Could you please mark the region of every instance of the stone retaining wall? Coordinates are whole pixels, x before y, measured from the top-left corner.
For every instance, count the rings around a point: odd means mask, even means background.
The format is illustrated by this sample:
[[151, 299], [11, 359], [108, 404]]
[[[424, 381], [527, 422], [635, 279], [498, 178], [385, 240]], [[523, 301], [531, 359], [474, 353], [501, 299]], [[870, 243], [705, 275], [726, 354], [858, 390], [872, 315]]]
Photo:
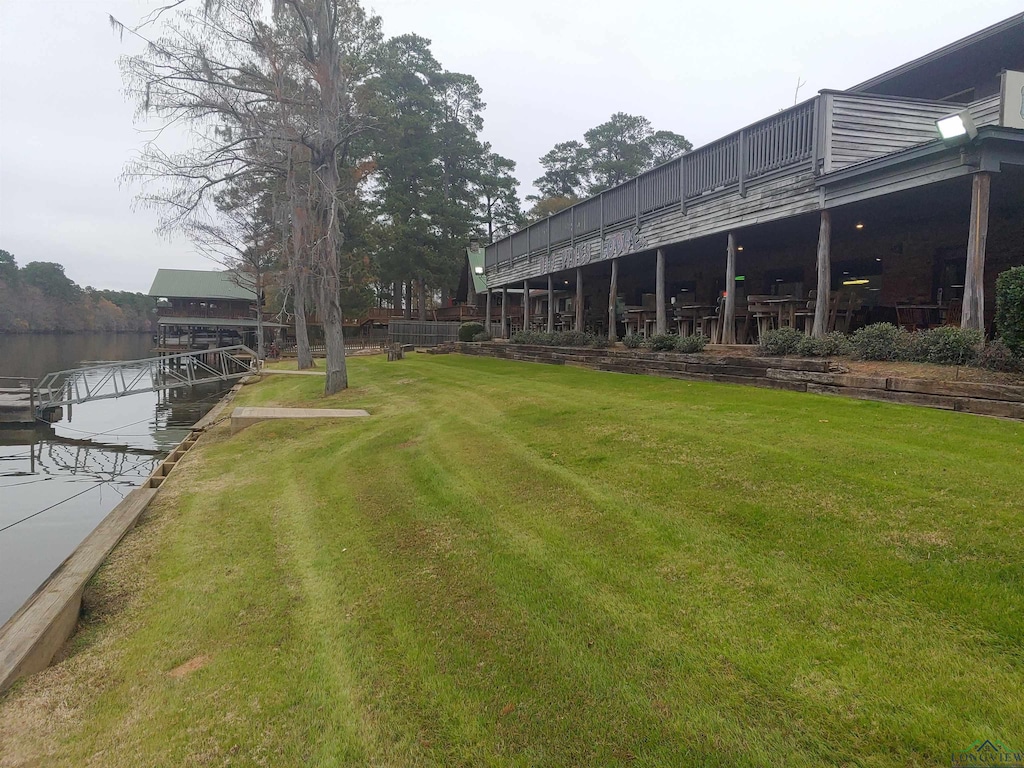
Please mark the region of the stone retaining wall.
[[976, 414], [1024, 420], [1024, 386], [1018, 386], [896, 377], [851, 376], [842, 365], [830, 360], [673, 353], [611, 348], [599, 349], [489, 343], [457, 342], [435, 351], [452, 351], [463, 354], [559, 365], [573, 365], [598, 370], [632, 374], [653, 375], [687, 380], [731, 383], [916, 405]]

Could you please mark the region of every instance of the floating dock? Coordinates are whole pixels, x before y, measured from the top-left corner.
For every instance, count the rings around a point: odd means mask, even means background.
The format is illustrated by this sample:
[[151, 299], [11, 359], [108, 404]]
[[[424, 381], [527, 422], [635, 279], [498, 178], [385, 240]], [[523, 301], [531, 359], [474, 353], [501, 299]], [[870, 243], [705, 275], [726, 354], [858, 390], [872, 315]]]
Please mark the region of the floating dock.
[[[30, 386], [11, 388], [0, 388], [0, 425], [7, 424], [28, 425], [33, 424], [37, 421], [37, 408], [39, 404], [39, 391]], [[59, 405], [45, 409], [38, 418], [51, 423], [60, 420], [63, 416], [63, 409]]]

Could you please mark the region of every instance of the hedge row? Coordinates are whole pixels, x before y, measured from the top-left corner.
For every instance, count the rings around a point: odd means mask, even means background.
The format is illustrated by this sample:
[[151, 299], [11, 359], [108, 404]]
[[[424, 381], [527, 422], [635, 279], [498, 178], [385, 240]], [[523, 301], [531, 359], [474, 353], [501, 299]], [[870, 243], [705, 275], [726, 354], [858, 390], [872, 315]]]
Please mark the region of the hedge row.
[[985, 345], [981, 332], [952, 326], [910, 332], [889, 323], [876, 323], [861, 328], [850, 336], [835, 331], [822, 338], [812, 338], [793, 328], [782, 328], [767, 332], [762, 340], [761, 349], [763, 354], [774, 356], [792, 355], [825, 357], [842, 356], [878, 361], [905, 361], [955, 365], [977, 364], [997, 370], [1015, 371], [1024, 369], [1020, 360], [1006, 344], [996, 340]]
[[659, 334], [648, 338], [638, 335], [630, 334], [623, 338], [623, 343], [628, 348], [646, 348], [655, 351], [672, 351], [684, 353], [696, 353], [702, 351], [708, 342], [707, 338], [702, 335], [681, 336], [674, 334]]
[[510, 338], [510, 343], [519, 344], [550, 346], [583, 347], [602, 348], [609, 346], [610, 342], [606, 337], [599, 335], [574, 331], [548, 333], [535, 331], [519, 331]]

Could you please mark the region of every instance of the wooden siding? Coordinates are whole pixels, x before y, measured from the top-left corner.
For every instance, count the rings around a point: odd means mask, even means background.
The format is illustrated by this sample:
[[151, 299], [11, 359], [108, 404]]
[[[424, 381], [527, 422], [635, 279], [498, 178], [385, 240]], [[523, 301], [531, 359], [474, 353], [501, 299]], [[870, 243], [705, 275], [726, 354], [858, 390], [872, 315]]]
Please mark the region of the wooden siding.
[[[930, 102], [851, 93], [827, 92], [823, 94], [826, 125], [824, 172], [829, 173], [855, 164], [938, 140], [936, 120], [959, 110], [964, 106], [945, 102]], [[997, 124], [999, 119], [999, 95], [967, 105], [977, 126]]]
[[786, 218], [818, 209], [819, 195], [812, 170], [809, 165], [748, 183], [745, 197], [733, 192], [717, 196], [699, 204], [690, 204], [685, 215], [660, 216], [641, 222], [641, 232], [652, 248], [714, 234], [722, 234], [739, 227]]
[[977, 127], [992, 125], [999, 125], [1000, 121], [1001, 101], [1001, 96], [997, 93], [987, 98], [976, 101], [970, 104], [971, 115]]
[[902, 191], [967, 175], [978, 169], [967, 164], [958, 154], [923, 160], [908, 167], [904, 165], [887, 169], [880, 173], [854, 177], [847, 182], [841, 182], [824, 188], [826, 207], [831, 208]]
[[[680, 206], [643, 216], [638, 229], [633, 220], [606, 229], [603, 240], [599, 235], [577, 240], [573, 247], [566, 244], [552, 247], [550, 257], [546, 248], [536, 251], [527, 258], [499, 264], [495, 270], [488, 269], [489, 285], [496, 287], [521, 284], [524, 279], [541, 277], [550, 273], [607, 260], [617, 256], [625, 256], [708, 235], [722, 233], [738, 227], [785, 218], [817, 209], [820, 195], [810, 163], [800, 167], [788, 169], [748, 183], [745, 196], [740, 196], [735, 189], [692, 201], [684, 214]], [[607, 245], [635, 233], [635, 239], [625, 238], [631, 250], [620, 252]]]

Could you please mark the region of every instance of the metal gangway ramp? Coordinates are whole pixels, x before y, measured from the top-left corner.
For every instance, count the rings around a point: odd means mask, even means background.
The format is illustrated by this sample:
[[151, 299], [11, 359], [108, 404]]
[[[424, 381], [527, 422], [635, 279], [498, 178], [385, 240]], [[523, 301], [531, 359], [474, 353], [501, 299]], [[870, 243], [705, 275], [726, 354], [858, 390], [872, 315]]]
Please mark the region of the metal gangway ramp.
[[40, 417], [47, 411], [59, 407], [139, 393], [173, 389], [213, 382], [224, 382], [251, 374], [258, 370], [257, 354], [244, 344], [225, 347], [166, 355], [144, 359], [115, 362], [50, 373], [41, 378], [34, 388], [36, 412]]

